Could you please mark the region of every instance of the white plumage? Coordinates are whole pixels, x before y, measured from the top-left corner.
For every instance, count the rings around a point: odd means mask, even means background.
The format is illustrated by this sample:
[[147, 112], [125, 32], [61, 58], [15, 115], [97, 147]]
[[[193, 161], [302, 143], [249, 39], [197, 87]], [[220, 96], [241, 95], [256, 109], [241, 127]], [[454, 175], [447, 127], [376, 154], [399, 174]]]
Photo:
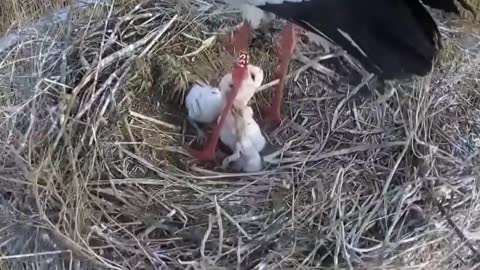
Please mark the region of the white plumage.
[[[256, 66], [248, 65], [249, 76], [242, 84], [236, 97], [232, 111], [227, 114], [225, 123], [220, 132], [220, 140], [232, 150], [233, 154], [226, 158], [223, 162], [223, 167], [226, 168], [233, 162], [233, 168], [239, 171], [252, 172], [261, 170], [263, 166], [263, 160], [259, 153], [266, 146], [266, 140], [259, 126], [253, 117], [253, 109], [247, 104], [254, 95], [256, 89], [262, 84], [264, 78], [264, 74], [262, 69]], [[230, 73], [223, 77], [220, 83], [220, 91], [226, 94], [232, 89], [232, 74]]]
[[[231, 111], [227, 113], [225, 121], [219, 135], [220, 140], [232, 150], [234, 154], [226, 158], [222, 165], [227, 166], [234, 161], [234, 166], [237, 170], [250, 171], [259, 171], [263, 166], [263, 161], [259, 153], [266, 146], [266, 141], [261, 131], [259, 126], [253, 118], [253, 109], [247, 105], [255, 93], [257, 88], [261, 86], [264, 78], [264, 72], [260, 67], [252, 65], [247, 65], [248, 76], [243, 81], [233, 102], [233, 107]], [[188, 111], [188, 118], [192, 125], [196, 129], [199, 136], [205, 136], [204, 132], [199, 128], [196, 122], [205, 123], [210, 123], [217, 119], [217, 124], [220, 120], [220, 116], [226, 104], [227, 96], [233, 88], [233, 82], [232, 73], [228, 73], [220, 80], [218, 88], [195, 85], [187, 95], [185, 103]]]
[[228, 113], [225, 123], [224, 128], [221, 129], [220, 136], [221, 141], [226, 145], [233, 151], [237, 148], [236, 143], [242, 139], [240, 132], [244, 132], [243, 136], [247, 137], [248, 140], [251, 140], [258, 152], [259, 152], [265, 147], [266, 141], [258, 124], [253, 117], [253, 111], [251, 107], [247, 106], [242, 110], [239, 108], [237, 117], [233, 112]]
[[236, 142], [238, 141], [236, 127], [235, 119], [232, 114], [233, 113], [229, 112], [226, 117], [224, 124], [224, 125], [220, 130], [220, 140], [233, 151], [234, 151]]
[[235, 152], [231, 155], [224, 159], [222, 166], [225, 169], [233, 163], [232, 167], [234, 171], [253, 172], [257, 172], [263, 169], [264, 162], [262, 157], [250, 140], [239, 140], [236, 144]]
[[243, 117], [237, 121], [244, 121], [237, 124], [244, 130], [240, 130], [241, 134], [239, 134], [239, 141], [246, 140], [250, 141], [254, 147], [257, 152], [262, 151], [266, 144], [266, 141], [258, 124], [255, 120], [253, 116], [254, 114], [252, 109], [249, 105], [243, 109], [241, 116]]
[[260, 171], [263, 167], [263, 160], [259, 152], [266, 146], [266, 140], [259, 126], [253, 117], [253, 111], [251, 107], [246, 106], [229, 114], [227, 119], [228, 126], [222, 140], [227, 139], [224, 143], [228, 145], [233, 150], [233, 154], [225, 158], [222, 165], [226, 169], [233, 161], [233, 168], [238, 171], [253, 172]]
[[[187, 95], [185, 101], [185, 105], [187, 109], [189, 119], [199, 123], [212, 123], [219, 117], [225, 105], [226, 97], [227, 93], [232, 89], [232, 74], [228, 72], [222, 79], [219, 84], [219, 88], [215, 88], [210, 86], [206, 86], [194, 85]], [[248, 65], [247, 68], [251, 77], [244, 81], [234, 102], [234, 107], [245, 107], [255, 93], [255, 91], [261, 84], [263, 82], [264, 74], [262, 69], [253, 65]]]
[[[255, 90], [262, 84], [264, 77], [263, 69], [253, 65], [248, 65], [247, 68], [250, 76], [244, 80], [234, 101], [233, 110], [239, 110], [243, 112], [244, 108], [248, 106], [248, 103], [255, 93]], [[236, 125], [237, 125], [232, 112], [229, 112], [226, 117], [225, 123], [220, 132], [220, 140], [229, 147], [233, 152], [235, 149], [235, 145], [238, 140], [237, 130]], [[220, 90], [225, 97], [233, 86], [232, 74], [228, 72], [222, 79], [219, 84]], [[251, 112], [246, 109], [246, 116]], [[221, 119], [217, 118], [217, 123]], [[253, 110], [252, 112], [252, 118], [253, 116]]]
[[211, 123], [215, 121], [220, 114], [225, 102], [224, 94], [217, 88], [206, 86], [194, 85], [187, 95], [185, 100], [185, 104], [188, 112], [188, 116], [190, 120], [201, 123]]
[[[236, 97], [234, 101], [234, 107], [239, 108], [245, 107], [254, 95], [257, 88], [261, 86], [264, 78], [264, 72], [260, 67], [252, 65], [248, 65], [247, 68], [249, 77], [245, 79], [239, 89]], [[222, 79], [219, 84], [220, 91], [226, 96], [233, 86], [232, 73], [227, 73]]]

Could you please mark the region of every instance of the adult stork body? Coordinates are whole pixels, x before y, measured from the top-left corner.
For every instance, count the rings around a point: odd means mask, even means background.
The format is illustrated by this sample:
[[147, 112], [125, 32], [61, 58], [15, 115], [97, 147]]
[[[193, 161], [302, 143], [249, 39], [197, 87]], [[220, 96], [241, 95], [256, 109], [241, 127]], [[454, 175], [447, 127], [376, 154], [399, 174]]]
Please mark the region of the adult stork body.
[[[367, 71], [376, 75], [382, 80], [404, 78], [414, 75], [424, 76], [431, 70], [435, 59], [441, 47], [440, 34], [436, 23], [424, 5], [418, 0], [223, 0], [226, 2], [240, 8], [245, 22], [235, 33], [232, 42], [236, 51], [240, 51], [240, 61], [234, 68], [234, 89], [230, 98], [234, 98], [243, 79], [246, 75], [245, 67], [248, 62], [248, 54], [249, 34], [252, 29], [258, 26], [265, 14], [273, 14], [289, 21], [282, 34], [278, 53], [279, 59], [277, 74], [279, 81], [276, 87], [271, 108], [266, 116], [267, 121], [274, 124], [281, 123], [281, 106], [284, 86], [288, 68], [296, 43], [296, 29], [300, 27], [323, 37], [332, 43], [341, 47], [348, 53], [360, 62]], [[459, 13], [455, 3], [462, 0], [423, 0], [426, 5], [449, 12]], [[218, 138], [210, 138], [209, 142], [205, 149], [196, 155], [199, 159], [212, 160], [215, 156], [214, 151]], [[228, 102], [221, 117], [224, 117], [229, 109]]]

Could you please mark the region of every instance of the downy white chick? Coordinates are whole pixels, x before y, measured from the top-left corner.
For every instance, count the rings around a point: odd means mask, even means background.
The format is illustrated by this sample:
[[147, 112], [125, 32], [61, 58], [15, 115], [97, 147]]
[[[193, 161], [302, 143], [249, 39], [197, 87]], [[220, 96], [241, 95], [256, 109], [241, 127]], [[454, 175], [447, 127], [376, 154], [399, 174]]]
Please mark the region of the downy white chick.
[[236, 132], [235, 141], [229, 141], [230, 145], [226, 144], [232, 149], [233, 154], [224, 159], [222, 166], [225, 170], [233, 161], [233, 167], [235, 171], [256, 172], [263, 168], [263, 159], [260, 153], [266, 145], [266, 140], [262, 133], [260, 128], [253, 117], [253, 111], [251, 107], [247, 106], [242, 109], [235, 108], [230, 115], [233, 119], [234, 125], [234, 129]]
[[[224, 159], [222, 166], [225, 170], [233, 162], [233, 169], [237, 171], [254, 172], [261, 170], [263, 167], [263, 160], [259, 152], [266, 146], [266, 140], [262, 133], [260, 128], [253, 117], [253, 109], [247, 104], [253, 96], [257, 88], [262, 84], [264, 76], [263, 70], [256, 66], [248, 65], [250, 77], [244, 81], [234, 102], [234, 106], [231, 112], [228, 113], [224, 126], [220, 132], [220, 139], [225, 144], [233, 151], [233, 154]], [[223, 77], [220, 83], [220, 90], [227, 92], [232, 88], [232, 74], [230, 73]]]
[[217, 88], [209, 86], [201, 86], [196, 84], [192, 88], [187, 95], [185, 100], [185, 104], [188, 112], [188, 120], [190, 123], [196, 130], [199, 136], [205, 136], [203, 132], [200, 128], [197, 123], [203, 123], [205, 124], [214, 122], [219, 116], [224, 105], [224, 94]]
[[[263, 69], [252, 65], [248, 65], [248, 68], [250, 76], [243, 83], [234, 102], [233, 109], [243, 111], [254, 94], [256, 89], [262, 84], [264, 77]], [[225, 123], [220, 132], [220, 140], [229, 147], [233, 151], [235, 151], [235, 144], [237, 143], [238, 139], [236, 122], [231, 112], [229, 112], [226, 117]], [[220, 90], [226, 96], [233, 87], [232, 74], [228, 72], [222, 79], [219, 84]], [[220, 118], [218, 118], [217, 123], [219, 122]], [[246, 112], [247, 116], [250, 112]], [[251, 120], [254, 121], [252, 116]], [[253, 115], [253, 110], [251, 114]]]
[[[214, 122], [220, 115], [225, 105], [226, 100], [226, 96], [233, 87], [232, 80], [232, 74], [228, 72], [222, 79], [219, 84], [219, 88], [207, 86], [194, 85], [187, 95], [185, 101], [185, 105], [188, 112], [188, 120], [197, 131], [200, 136], [204, 136], [204, 134], [196, 123], [202, 123], [206, 124]], [[249, 78], [245, 81], [236, 98], [233, 106], [245, 106], [253, 96], [256, 89], [260, 86], [263, 81], [264, 76], [262, 68], [252, 65], [248, 65], [247, 68], [250, 74]]]
[[[249, 64], [247, 68], [249, 75], [242, 84], [234, 101], [233, 106], [237, 108], [242, 108], [248, 105], [248, 103], [254, 95], [256, 91], [261, 85], [263, 81], [264, 77], [264, 72], [260, 67]], [[220, 91], [223, 93], [224, 97], [228, 94], [233, 87], [232, 73], [227, 73], [221, 80], [219, 84]]]
[[188, 116], [190, 119], [200, 123], [211, 123], [215, 121], [218, 117], [221, 111], [224, 104], [224, 95], [219, 88], [208, 86], [202, 86], [195, 84], [186, 96], [185, 103], [188, 112]]

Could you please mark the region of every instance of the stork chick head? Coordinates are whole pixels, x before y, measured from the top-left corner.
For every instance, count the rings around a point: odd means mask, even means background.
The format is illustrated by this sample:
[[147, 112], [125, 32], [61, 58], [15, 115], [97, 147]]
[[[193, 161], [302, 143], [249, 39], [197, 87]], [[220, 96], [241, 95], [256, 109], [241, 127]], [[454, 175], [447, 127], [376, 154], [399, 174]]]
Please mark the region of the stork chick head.
[[[252, 65], [248, 65], [246, 71], [246, 75], [239, 84], [238, 92], [234, 100], [234, 106], [239, 107], [246, 106], [255, 93], [256, 89], [262, 84], [264, 77], [264, 72], [260, 67]], [[220, 91], [228, 98], [234, 87], [234, 72], [224, 75], [219, 84]]]

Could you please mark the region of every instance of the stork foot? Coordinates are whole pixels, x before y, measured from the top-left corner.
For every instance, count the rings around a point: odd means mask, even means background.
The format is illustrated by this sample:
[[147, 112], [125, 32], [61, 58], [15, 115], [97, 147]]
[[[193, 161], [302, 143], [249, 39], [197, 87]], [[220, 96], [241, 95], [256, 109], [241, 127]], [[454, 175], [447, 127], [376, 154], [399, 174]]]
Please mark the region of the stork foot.
[[195, 140], [197, 144], [204, 144], [207, 140], [208, 137], [207, 136], [205, 132], [200, 128], [199, 124], [192, 119], [188, 117], [187, 119], [191, 126], [195, 129], [196, 135], [196, 136]]
[[202, 131], [202, 133], [197, 135], [194, 139], [192, 143], [192, 145], [194, 145], [199, 148], [204, 145], [208, 141], [208, 137], [205, 132]]

